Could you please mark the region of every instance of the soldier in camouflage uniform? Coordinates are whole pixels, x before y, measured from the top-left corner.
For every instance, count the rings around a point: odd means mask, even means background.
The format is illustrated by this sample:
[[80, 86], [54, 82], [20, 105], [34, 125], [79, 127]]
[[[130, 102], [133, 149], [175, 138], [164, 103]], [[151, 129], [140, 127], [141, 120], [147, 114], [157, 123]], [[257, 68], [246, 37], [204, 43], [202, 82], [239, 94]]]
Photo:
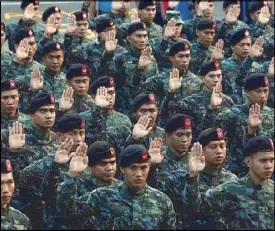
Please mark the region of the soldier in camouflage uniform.
[[191, 96], [182, 99], [177, 97], [174, 92], [181, 87], [181, 81], [178, 74], [176, 73], [170, 77], [169, 90], [169, 94], [165, 98], [162, 106], [160, 110], [160, 116], [166, 118], [164, 117], [170, 116], [176, 113], [184, 113], [190, 117], [192, 121], [192, 127], [193, 139], [197, 140], [196, 139], [202, 130], [201, 121], [203, 117], [207, 112], [209, 105], [215, 105], [218, 101], [223, 105], [218, 109], [219, 111], [226, 108], [231, 108], [234, 104], [233, 100], [229, 97], [221, 92], [222, 73], [221, 70], [220, 63], [211, 61], [205, 61], [202, 66], [200, 70], [200, 76], [204, 83], [204, 89], [200, 92]]
[[61, 187], [58, 198], [57, 205], [59, 210], [63, 215], [71, 218], [79, 229], [91, 228], [98, 229], [175, 229], [175, 215], [172, 203], [166, 195], [157, 190], [150, 187], [145, 183], [150, 169], [150, 165], [149, 161], [150, 157], [146, 148], [141, 145], [130, 145], [121, 153], [119, 163], [122, 172], [125, 178], [124, 182], [117, 186], [113, 186], [108, 188], [100, 188], [88, 193], [81, 197], [77, 198], [77, 186], [76, 181], [78, 176], [84, 171], [88, 164], [86, 153], [79, 153], [78, 158], [72, 159], [68, 173], [64, 179], [65, 184]]
[[[176, 72], [178, 72], [182, 82], [182, 87], [176, 91], [177, 98], [184, 98], [191, 95], [199, 92], [202, 88], [202, 82], [199, 77], [195, 75], [190, 71], [189, 72], [190, 66], [190, 60], [191, 62], [190, 54], [191, 52], [189, 44], [184, 42], [178, 42], [172, 46], [169, 52], [169, 58], [171, 61], [174, 69], [149, 78], [146, 81], [143, 85], [143, 91], [147, 93], [153, 93], [156, 97], [157, 100], [160, 106], [164, 98], [164, 97], [168, 95], [169, 81], [169, 76], [173, 75]], [[159, 124], [163, 127], [166, 120], [162, 121], [162, 119]], [[187, 87], [183, 86], [189, 86]]]
[[9, 51], [4, 48], [4, 44], [6, 40], [6, 37], [5, 26], [4, 22], [1, 22], [1, 62], [5, 60], [9, 60], [13, 58], [14, 56], [14, 54], [13, 53]]
[[19, 112], [18, 108], [19, 96], [18, 89], [15, 82], [12, 80], [7, 80], [2, 82], [1, 83], [1, 129], [8, 129], [9, 126], [12, 126], [13, 123], [17, 121], [21, 123], [22, 123], [24, 128], [29, 129], [32, 127], [31, 119], [30, 116], [24, 114], [20, 112]]
[[13, 169], [10, 160], [5, 159], [1, 159], [1, 230], [30, 230], [31, 228], [31, 224], [29, 218], [25, 215], [19, 211], [10, 206], [10, 201], [13, 195], [15, 189], [15, 185], [13, 175]]
[[9, 44], [9, 50], [15, 53], [16, 49], [15, 42], [15, 34], [21, 29], [30, 29], [34, 32], [35, 40], [39, 41], [41, 35], [40, 32], [44, 27], [37, 19], [37, 15], [39, 11], [39, 1], [37, 0], [22, 0], [21, 5], [21, 10], [23, 11], [24, 15], [18, 22], [14, 22], [7, 25], [6, 28], [7, 37]]
[[[227, 110], [219, 110], [219, 103], [214, 106], [209, 107], [202, 121], [203, 128], [207, 128], [213, 124], [218, 127], [221, 127], [226, 133], [228, 144], [228, 161], [225, 166], [229, 170], [234, 173], [239, 177], [243, 177], [247, 168], [243, 163], [243, 150], [242, 139], [244, 134], [248, 134], [252, 137], [263, 134], [274, 127], [274, 109], [267, 107], [266, 104], [269, 92], [269, 85], [268, 78], [265, 74], [259, 73], [255, 73], [247, 76], [244, 87], [248, 99], [248, 103], [233, 107]], [[258, 119], [255, 123], [253, 119], [254, 118]], [[258, 108], [255, 113], [255, 107]]]
[[[226, 157], [226, 144], [222, 129], [211, 128], [204, 131], [199, 135], [198, 140], [199, 143], [202, 144], [203, 150], [203, 155], [205, 156], [206, 166], [207, 166], [200, 174], [200, 183], [199, 187], [201, 192], [205, 192], [208, 188], [233, 180], [239, 180], [236, 176], [230, 172], [221, 167]], [[206, 229], [215, 229], [213, 217], [203, 215], [186, 209], [188, 205], [182, 205], [182, 193], [186, 182], [186, 178], [188, 174], [188, 162], [186, 169], [179, 169], [170, 173], [164, 180], [158, 182], [157, 188], [164, 193], [170, 197], [173, 202], [174, 207], [177, 214], [177, 230], [190, 229], [199, 229], [197, 230]], [[193, 202], [188, 201], [189, 204]], [[196, 146], [195, 143], [193, 150]]]
[[142, 89], [142, 84], [150, 77], [158, 74], [158, 69], [156, 61], [152, 55], [152, 49], [149, 47], [146, 48], [146, 43], [148, 39], [148, 35], [146, 31], [146, 24], [139, 22], [130, 25], [127, 32], [129, 41], [131, 45], [131, 48], [125, 52], [114, 56], [114, 54], [105, 52], [101, 60], [98, 76], [113, 76], [116, 86], [116, 90], [117, 96], [115, 109], [120, 112], [126, 115], [134, 121], [132, 114], [131, 107], [132, 107], [131, 103], [137, 95], [141, 93]]
[[183, 192], [183, 199], [184, 205], [189, 210], [203, 214], [215, 214], [215, 224], [218, 229], [229, 230], [243, 229], [250, 230], [274, 230], [274, 182], [270, 179], [274, 170], [274, 145], [271, 139], [266, 137], [255, 137], [249, 141], [244, 150], [245, 162], [249, 169], [248, 175], [242, 179], [230, 181], [208, 190], [204, 193], [200, 191], [200, 173], [204, 170], [206, 161], [203, 155], [201, 147], [196, 149], [197, 150], [190, 159], [189, 172], [186, 178], [186, 182]]

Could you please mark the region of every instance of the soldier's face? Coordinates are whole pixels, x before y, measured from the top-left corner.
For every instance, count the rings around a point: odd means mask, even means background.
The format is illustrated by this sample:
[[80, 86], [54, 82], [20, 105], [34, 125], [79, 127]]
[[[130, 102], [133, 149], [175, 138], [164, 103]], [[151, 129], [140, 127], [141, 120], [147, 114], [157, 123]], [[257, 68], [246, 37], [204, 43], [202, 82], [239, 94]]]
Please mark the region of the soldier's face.
[[246, 91], [246, 95], [248, 96], [249, 100], [252, 104], [257, 104], [261, 105], [262, 108], [267, 102], [269, 94], [269, 87], [262, 87], [257, 89], [249, 91]]
[[150, 122], [149, 127], [151, 127], [155, 126], [156, 121], [158, 113], [158, 110], [156, 105], [154, 104], [143, 104], [145, 105], [141, 105], [139, 109], [134, 113], [136, 117], [136, 121], [137, 121], [143, 116], [147, 116], [149, 117], [151, 121]]
[[13, 176], [13, 173], [8, 173], [6, 174], [1, 174], [1, 208], [7, 208], [8, 205], [13, 195], [15, 187]]
[[82, 129], [74, 129], [68, 132], [66, 132], [58, 134], [60, 142], [64, 142], [66, 138], [73, 140], [73, 146], [71, 150], [71, 152], [75, 152], [79, 145], [84, 143], [85, 139], [85, 130], [84, 128]]
[[5, 32], [1, 30], [1, 48], [2, 48], [5, 42], [6, 38], [6, 33]]
[[235, 45], [231, 47], [233, 52], [237, 57], [241, 59], [245, 59], [249, 54], [251, 46], [251, 38], [249, 37], [250, 38], [246, 38], [242, 40], [238, 43]]
[[122, 7], [118, 10], [120, 14], [124, 15], [129, 11], [130, 5], [130, 1], [128, 0], [124, 0], [120, 3], [122, 3], [121, 6]]
[[19, 95], [18, 90], [11, 90], [9, 91], [5, 91], [1, 92], [1, 110], [6, 113], [11, 115], [16, 113], [17, 107], [18, 109]]
[[209, 2], [208, 5], [207, 11], [206, 9], [203, 13], [203, 14], [205, 18], [211, 18], [213, 15], [214, 10], [215, 6], [214, 2]]
[[168, 144], [171, 149], [177, 157], [181, 157], [185, 155], [189, 148], [191, 144], [192, 138], [192, 130], [191, 128], [187, 128], [183, 129], [182, 128], [178, 129], [174, 132], [171, 134], [167, 133], [166, 135]]
[[154, 19], [156, 15], [156, 6], [149, 6], [144, 9], [142, 10], [139, 10], [139, 16], [143, 22], [152, 22]]
[[116, 170], [116, 158], [115, 157], [111, 158], [105, 159], [100, 162], [96, 164], [91, 166], [93, 176], [104, 182], [109, 182], [113, 180], [115, 176]]
[[36, 111], [35, 113], [31, 114], [31, 117], [34, 125], [42, 130], [52, 128], [54, 124], [55, 120], [56, 112], [55, 107], [54, 105], [51, 105], [47, 106], [43, 106]]
[[61, 13], [55, 13], [53, 14], [55, 18], [55, 25], [57, 29], [57, 31], [61, 28], [62, 22], [62, 17]]
[[184, 71], [188, 69], [191, 58], [190, 54], [190, 50], [186, 50], [188, 51], [181, 51], [176, 54], [173, 56], [169, 56], [169, 58], [173, 65], [173, 67], [179, 69], [180, 71]]
[[226, 157], [226, 142], [223, 140], [219, 141], [213, 141], [203, 148], [203, 155], [205, 156], [206, 164], [207, 166], [212, 167], [218, 167], [222, 165]]
[[213, 71], [209, 72], [206, 76], [201, 77], [202, 81], [204, 82], [204, 86], [207, 90], [212, 91], [215, 86], [216, 86], [218, 82], [219, 83], [221, 84], [222, 80], [222, 74], [221, 70], [216, 70], [218, 71]]
[[[29, 21], [34, 22], [38, 19], [37, 18], [39, 11], [39, 5], [34, 5], [34, 9], [35, 13], [31, 20]], [[27, 7], [26, 7], [21, 10], [23, 10], [23, 14], [24, 13]]]
[[121, 171], [124, 175], [124, 180], [129, 187], [134, 190], [137, 191], [141, 190], [145, 186], [146, 182], [150, 169], [150, 163], [143, 163], [139, 164], [135, 163], [127, 167], [121, 167], [120, 169]]
[[207, 29], [205, 30], [196, 30], [196, 33], [199, 39], [200, 43], [204, 45], [205, 47], [209, 47], [213, 41], [215, 36], [215, 29]]
[[50, 52], [42, 57], [43, 62], [47, 70], [54, 73], [59, 73], [64, 60], [64, 55], [62, 50], [58, 51], [54, 51]]
[[79, 37], [83, 37], [82, 38], [86, 36], [87, 34], [88, 29], [89, 25], [88, 21], [77, 21], [76, 23], [77, 27], [76, 29], [75, 36]]
[[132, 47], [136, 50], [141, 51], [145, 49], [147, 45], [148, 36], [147, 31], [139, 30], [131, 34], [128, 38], [128, 40]]
[[99, 33], [100, 40], [104, 42], [106, 41], [106, 36], [107, 38], [108, 32], [110, 32], [111, 31], [115, 33], [115, 37], [116, 35], [116, 28], [114, 24], [112, 27], [110, 27], [106, 28], [103, 32]]
[[249, 167], [250, 171], [250, 175], [256, 180], [260, 180], [260, 181], [264, 180], [269, 179], [272, 177], [274, 170], [274, 151], [272, 152], [260, 152], [253, 154], [250, 156], [245, 158], [245, 162], [248, 167]]
[[73, 77], [73, 78], [68, 80], [68, 84], [73, 88], [74, 92], [75, 95], [79, 96], [83, 96], [87, 95], [89, 87], [90, 79], [88, 76], [81, 76], [77, 77]]
[[[32, 62], [33, 60], [33, 58], [37, 50], [37, 45], [35, 41], [35, 37], [33, 36], [31, 37], [29, 37], [27, 38], [29, 47], [29, 51], [28, 56], [25, 60], [27, 62]], [[17, 44], [16, 47], [17, 50], [19, 44]]]
[[176, 30], [175, 31], [175, 35], [171, 38], [175, 40], [176, 40], [180, 37], [182, 30], [182, 24], [178, 23], [180, 24], [176, 24], [175, 28]]
[[232, 4], [228, 6], [228, 7], [223, 9], [223, 10], [225, 13], [226, 15], [231, 7], [232, 8], [236, 6], [238, 10], [237, 12], [237, 16], [239, 17], [241, 9], [240, 3], [236, 3], [238, 4]]
[[254, 23], [256, 23], [258, 20], [258, 18], [260, 14], [261, 10], [258, 10], [250, 14], [250, 16]]

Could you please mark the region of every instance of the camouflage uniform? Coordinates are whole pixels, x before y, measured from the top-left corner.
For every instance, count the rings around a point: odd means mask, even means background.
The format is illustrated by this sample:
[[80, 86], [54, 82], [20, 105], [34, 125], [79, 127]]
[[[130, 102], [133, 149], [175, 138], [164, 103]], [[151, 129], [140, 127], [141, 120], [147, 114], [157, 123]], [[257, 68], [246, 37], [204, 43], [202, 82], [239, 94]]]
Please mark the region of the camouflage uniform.
[[244, 229], [247, 230], [274, 230], [274, 183], [271, 179], [266, 181], [261, 185], [257, 184], [249, 175], [244, 178], [239, 180], [230, 181], [208, 190], [204, 193], [200, 193], [200, 185], [197, 179], [187, 178], [183, 194], [184, 205], [189, 207], [188, 209], [199, 212], [203, 214], [215, 214], [217, 229], [230, 230]]
[[[206, 90], [203, 90], [197, 94], [187, 97], [183, 99], [176, 97], [175, 98], [173, 93], [169, 93], [167, 97], [165, 98], [162, 106], [160, 110], [160, 116], [165, 117], [170, 116], [177, 113], [183, 113], [190, 116], [192, 123], [192, 127], [193, 139], [197, 140], [196, 139], [200, 133], [203, 129], [201, 123], [202, 118], [207, 112], [208, 106], [210, 105], [212, 93]], [[223, 94], [222, 97], [223, 98], [221, 107], [218, 109], [219, 111], [223, 109], [231, 108], [234, 104], [233, 100], [228, 96]]]
[[[181, 169], [172, 172], [162, 181], [158, 181], [158, 189], [163, 192], [170, 197], [173, 203], [175, 210], [177, 214], [177, 230], [190, 229], [197, 229], [199, 230], [206, 229], [210, 230], [215, 229], [214, 221], [212, 220], [215, 218], [209, 216], [205, 216], [199, 213], [194, 213], [194, 211], [188, 211], [188, 205], [182, 204], [182, 195], [184, 187], [186, 183], [186, 178], [188, 174], [186, 170]], [[200, 192], [205, 192], [211, 187], [217, 186], [223, 183], [233, 180], [239, 180], [236, 176], [230, 172], [222, 168], [217, 170], [206, 167], [200, 174], [200, 179], [199, 186]], [[189, 200], [188, 203], [192, 203]]]
[[7, 209], [1, 208], [1, 230], [31, 230], [31, 225], [28, 217], [19, 211], [9, 206]]
[[[228, 149], [228, 162], [225, 166], [227, 169], [234, 173], [239, 177], [242, 177], [247, 171], [247, 166], [243, 162], [244, 158], [243, 153], [242, 137], [245, 135], [248, 124], [247, 120], [248, 120], [250, 104], [245, 104], [243, 105], [236, 106], [226, 110], [222, 110], [218, 112], [216, 110], [212, 110], [208, 109], [202, 121], [202, 124], [204, 129], [214, 126], [223, 128], [225, 132], [228, 141], [227, 145]], [[274, 127], [274, 109], [265, 106], [261, 111], [262, 115], [262, 123], [259, 127], [255, 135], [263, 135], [267, 131]]]
[[131, 103], [137, 95], [141, 93], [142, 89], [142, 85], [149, 77], [159, 74], [158, 69], [156, 61], [153, 57], [152, 63], [143, 70], [138, 69], [138, 65], [139, 59], [141, 55], [131, 49], [124, 53], [118, 54], [114, 56], [109, 54], [104, 53], [103, 57], [102, 57], [100, 66], [98, 76], [113, 76], [115, 81], [116, 93], [116, 100], [115, 109], [120, 112], [132, 119], [134, 122], [134, 120], [131, 108]]
[[[73, 221], [78, 224], [79, 229], [91, 228], [107, 230], [124, 229], [136, 230], [137, 229], [166, 229], [170, 230], [175, 228], [175, 215], [172, 203], [166, 195], [146, 185], [145, 188], [137, 192], [133, 192], [125, 183], [121, 183], [118, 187], [100, 188], [77, 199], [76, 197], [77, 191], [76, 184], [73, 179], [68, 176], [64, 178], [65, 183], [61, 188], [58, 198], [57, 204], [58, 210], [75, 220]], [[92, 220], [92, 215], [96, 216]]]
[[17, 112], [15, 116], [14, 117], [10, 117], [9, 115], [5, 113], [1, 110], [1, 129], [8, 129], [9, 125], [10, 126], [17, 121], [23, 124], [23, 128], [29, 129], [33, 126], [32, 125], [31, 119], [29, 115], [26, 115], [22, 113], [17, 110]]
[[7, 50], [3, 47], [2, 49], [1, 47], [1, 62], [6, 60], [10, 60], [14, 58], [15, 55], [13, 55], [15, 54]]

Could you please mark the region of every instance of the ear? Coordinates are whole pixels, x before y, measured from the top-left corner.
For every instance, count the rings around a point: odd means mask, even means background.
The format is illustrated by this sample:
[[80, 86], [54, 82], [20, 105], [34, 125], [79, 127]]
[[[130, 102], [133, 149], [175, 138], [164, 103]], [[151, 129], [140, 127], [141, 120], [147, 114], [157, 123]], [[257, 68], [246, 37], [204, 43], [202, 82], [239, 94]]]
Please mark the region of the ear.
[[125, 174], [125, 167], [120, 167], [120, 169], [121, 173]]
[[173, 56], [169, 56], [169, 60], [173, 63], [174, 60]]
[[244, 161], [248, 168], [251, 168], [252, 166], [252, 160], [250, 156], [249, 157], [245, 157]]
[[200, 78], [203, 82], [205, 78], [205, 76], [200, 76]]
[[130, 44], [131, 38], [130, 36], [127, 36], [127, 40]]
[[250, 94], [249, 95], [250, 91], [246, 90], [245, 90], [245, 93], [248, 97]]
[[166, 134], [166, 138], [167, 142], [170, 142], [171, 138], [171, 134], [167, 133]]
[[196, 29], [196, 34], [199, 38], [200, 33], [199, 30]]
[[62, 135], [62, 133], [58, 132], [56, 134], [59, 140], [61, 141]]

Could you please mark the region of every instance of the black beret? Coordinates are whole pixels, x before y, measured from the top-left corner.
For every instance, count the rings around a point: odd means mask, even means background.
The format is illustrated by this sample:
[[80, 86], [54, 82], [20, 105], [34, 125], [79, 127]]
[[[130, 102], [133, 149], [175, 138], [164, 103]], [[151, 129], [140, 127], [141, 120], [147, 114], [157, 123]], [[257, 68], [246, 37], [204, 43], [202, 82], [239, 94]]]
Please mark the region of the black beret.
[[142, 93], [135, 97], [135, 98], [133, 102], [133, 104], [132, 111], [135, 112], [139, 109], [141, 105], [146, 104], [154, 104], [156, 103], [155, 98], [156, 97], [152, 94], [148, 94]]
[[165, 128], [165, 132], [170, 134], [174, 132], [178, 129], [182, 128], [183, 129], [187, 128], [191, 128], [192, 124], [191, 125], [191, 120], [189, 116], [182, 114], [176, 114], [174, 115], [168, 119]]
[[90, 146], [88, 150], [88, 165], [90, 166], [99, 162], [105, 159], [116, 157], [115, 149], [114, 148], [110, 143], [103, 141], [97, 141]]
[[253, 73], [249, 75], [248, 75], [245, 80], [244, 87], [245, 90], [254, 90], [263, 87], [269, 87], [269, 81], [267, 76], [263, 73]]
[[43, 93], [32, 98], [30, 105], [30, 114], [32, 114], [36, 112], [37, 110], [43, 106], [51, 104], [55, 105], [54, 95], [53, 94]]
[[242, 40], [246, 38], [249, 38], [250, 37], [249, 28], [242, 27], [244, 28], [241, 28], [234, 30], [230, 38], [230, 44], [233, 46], [240, 42]]
[[57, 123], [57, 131], [60, 132], [65, 133], [63, 132], [68, 132], [75, 129], [83, 129], [85, 126], [85, 120], [84, 120], [77, 114], [66, 114], [59, 119]]
[[128, 28], [127, 33], [128, 36], [135, 32], [135, 31], [140, 30], [146, 30], [147, 28], [146, 24], [141, 22], [138, 22], [130, 24]]
[[264, 6], [264, 2], [262, 1], [254, 1], [256, 2], [251, 2], [249, 6], [249, 14], [251, 13], [255, 13], [254, 12], [259, 10]]
[[21, 9], [25, 8], [26, 7], [30, 4], [37, 5], [39, 5], [39, 0], [22, 0], [21, 5]]
[[223, 4], [223, 8], [227, 8], [229, 6], [233, 4], [237, 4], [241, 1], [239, 0], [224, 0]]
[[199, 71], [199, 75], [203, 76], [207, 75], [210, 71], [214, 71], [221, 70], [221, 67], [220, 62], [216, 61], [214, 61], [206, 60], [202, 65]]
[[104, 16], [100, 17], [96, 24], [96, 31], [97, 33], [101, 33], [103, 31], [107, 28], [112, 27], [114, 25], [114, 21], [111, 17], [106, 15], [107, 16]]
[[136, 163], [147, 163], [150, 158], [148, 151], [143, 145], [139, 145], [135, 144], [134, 145], [130, 145], [125, 148], [121, 153], [119, 156], [119, 166], [124, 167], [130, 166], [131, 164]]
[[175, 43], [170, 49], [169, 52], [169, 56], [173, 56], [177, 54], [177, 53], [181, 51], [185, 51], [190, 50], [190, 44], [189, 44], [185, 42], [179, 42]]
[[257, 137], [251, 138], [246, 145], [244, 149], [244, 156], [246, 157], [252, 154], [259, 152], [270, 152], [274, 151], [274, 144], [272, 139], [268, 137], [263, 136], [259, 136]]
[[13, 172], [13, 168], [10, 160], [5, 159], [1, 159], [1, 174], [7, 174], [11, 172]]
[[54, 14], [55, 13], [60, 13], [61, 11], [59, 7], [57, 6], [53, 6], [48, 8], [44, 11], [44, 12], [42, 16], [42, 21], [46, 21], [50, 15]]
[[87, 66], [87, 65], [76, 63], [78, 64], [72, 64], [66, 74], [66, 78], [69, 79], [73, 78], [74, 77], [85, 76], [89, 76], [89, 70]]
[[225, 140], [224, 133], [223, 135], [223, 130], [220, 128], [210, 128], [201, 132], [197, 140], [203, 147], [209, 144], [210, 142], [215, 141]]
[[197, 25], [197, 28], [195, 29], [202, 30], [211, 29], [215, 29], [216, 31], [216, 27], [217, 25], [215, 21], [206, 19], [202, 19]]
[[23, 39], [31, 37], [34, 37], [34, 31], [31, 29], [21, 29], [17, 32], [16, 32], [14, 40], [15, 42], [15, 44], [19, 44]]
[[53, 51], [58, 51], [62, 50], [63, 52], [64, 48], [63, 45], [61, 43], [57, 42], [54, 42], [53, 41], [46, 43], [46, 44], [43, 48], [41, 54], [41, 56], [43, 56]]
[[141, 0], [138, 6], [138, 9], [141, 10], [142, 10], [148, 7], [149, 6], [156, 6], [156, 1]]
[[5, 31], [5, 23], [1, 21], [1, 32], [2, 30]]
[[1, 84], [1, 92], [7, 91], [11, 90], [18, 89], [15, 81], [13, 80], [4, 80], [6, 81], [2, 81]]
[[91, 94], [96, 95], [97, 91], [98, 88], [103, 87], [109, 88], [114, 87], [114, 81], [113, 77], [105, 76], [101, 76], [103, 77], [98, 78], [91, 84], [90, 91]]
[[75, 15], [76, 19], [76, 21], [88, 21], [88, 17], [86, 12], [82, 11], [77, 11], [73, 13]]

